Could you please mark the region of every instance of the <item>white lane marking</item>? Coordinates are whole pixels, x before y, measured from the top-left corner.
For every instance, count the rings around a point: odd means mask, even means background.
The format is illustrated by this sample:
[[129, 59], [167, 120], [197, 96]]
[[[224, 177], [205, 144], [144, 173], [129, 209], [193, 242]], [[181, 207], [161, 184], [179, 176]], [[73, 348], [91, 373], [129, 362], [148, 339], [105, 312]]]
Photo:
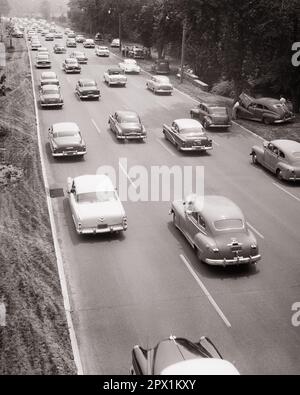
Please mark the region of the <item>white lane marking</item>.
[[250, 130], [234, 121], [232, 121], [232, 123], [244, 130], [252, 135], [257, 138], [263, 141], [267, 141], [265, 139], [260, 136], [256, 134]]
[[83, 369], [79, 351], [79, 349], [71, 314], [71, 307], [68, 293], [66, 276], [64, 271], [63, 260], [58, 240], [53, 207], [51, 199], [49, 195], [49, 186], [46, 169], [44, 156], [42, 147], [41, 132], [35, 87], [34, 76], [31, 56], [29, 50], [28, 41], [26, 40], [31, 73], [33, 95], [36, 120], [37, 133], [37, 137], [39, 149], [42, 172], [46, 195], [47, 204], [54, 246], [57, 262], [58, 271], [61, 287], [66, 318], [68, 326], [69, 333], [74, 360], [77, 370], [77, 375], [83, 375]]
[[5, 327], [6, 325], [6, 307], [4, 302], [0, 302], [0, 327]]
[[169, 153], [173, 156], [176, 156], [172, 150], [168, 147], [167, 147], [165, 143], [163, 142], [158, 138], [156, 139], [161, 146]]
[[130, 177], [129, 176], [128, 174], [121, 163], [119, 161], [119, 166], [122, 171], [129, 181], [134, 188], [137, 189], [137, 187]]
[[277, 187], [279, 189], [284, 192], [288, 195], [293, 198], [297, 201], [300, 202], [300, 198], [296, 196], [290, 192], [286, 190], [286, 189], [282, 187], [278, 184], [274, 182], [273, 181], [273, 185]]
[[91, 121], [99, 134], [101, 134], [101, 130], [98, 126], [96, 122], [95, 123], [94, 119], [91, 119]]
[[200, 287], [216, 311], [228, 328], [231, 328], [232, 326], [228, 319], [226, 317], [213, 298], [207, 289], [194, 270], [191, 265], [187, 258], [183, 255], [181, 253], [180, 257], [183, 262], [186, 266]]
[[262, 239], [264, 239], [264, 236], [252, 225], [248, 222], [247, 223], [248, 227]]

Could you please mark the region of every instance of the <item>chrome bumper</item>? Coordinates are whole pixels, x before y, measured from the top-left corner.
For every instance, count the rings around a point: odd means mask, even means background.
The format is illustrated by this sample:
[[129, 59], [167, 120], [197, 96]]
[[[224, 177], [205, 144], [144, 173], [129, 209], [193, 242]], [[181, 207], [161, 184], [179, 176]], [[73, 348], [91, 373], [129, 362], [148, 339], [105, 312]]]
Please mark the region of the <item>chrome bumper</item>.
[[211, 150], [214, 148], [212, 147], [196, 146], [192, 146], [194, 147], [180, 147], [180, 150], [183, 151], [204, 151]]
[[64, 104], [62, 103], [41, 103], [41, 107], [63, 107]]
[[82, 235], [95, 234], [93, 235], [98, 234], [111, 233], [121, 231], [126, 231], [127, 229], [127, 224], [126, 226], [122, 225], [114, 225], [112, 226], [108, 226], [105, 228], [86, 228], [78, 229], [77, 227], [77, 233]]
[[225, 266], [244, 264], [254, 264], [260, 260], [261, 259], [261, 255], [255, 255], [257, 256], [243, 257], [237, 257], [233, 259], [209, 259], [205, 259], [205, 263], [210, 264], [208, 265], [222, 266], [227, 267]]
[[58, 153], [56, 153], [52, 151], [52, 156], [55, 157], [60, 157], [77, 156], [82, 156], [86, 154], [86, 151], [66, 151]]

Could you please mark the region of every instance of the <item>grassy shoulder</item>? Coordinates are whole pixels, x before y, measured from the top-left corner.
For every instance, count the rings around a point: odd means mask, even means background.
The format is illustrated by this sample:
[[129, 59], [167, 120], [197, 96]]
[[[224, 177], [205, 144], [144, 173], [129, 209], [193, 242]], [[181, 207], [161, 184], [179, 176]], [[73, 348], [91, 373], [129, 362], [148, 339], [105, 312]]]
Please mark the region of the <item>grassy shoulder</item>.
[[15, 51], [8, 55], [6, 72], [7, 78], [7, 85], [11, 90], [6, 97], [0, 98], [0, 146], [2, 153], [0, 166], [3, 174], [8, 174], [10, 168], [21, 176], [13, 182], [1, 182], [0, 187], [0, 235], [1, 239], [0, 258], [0, 300], [6, 305], [6, 327], [0, 327], [0, 375], [21, 374], [72, 374], [76, 373], [64, 310], [48, 213], [40, 163], [29, 62], [25, 42], [15, 40]]

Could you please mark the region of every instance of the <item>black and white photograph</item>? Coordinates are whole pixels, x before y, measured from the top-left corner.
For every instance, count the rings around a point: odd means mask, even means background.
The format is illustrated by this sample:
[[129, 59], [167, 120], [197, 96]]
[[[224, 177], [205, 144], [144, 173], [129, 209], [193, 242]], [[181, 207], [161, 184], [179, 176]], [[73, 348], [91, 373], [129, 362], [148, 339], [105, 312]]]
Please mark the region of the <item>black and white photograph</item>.
[[93, 376], [98, 378], [97, 391], [201, 390], [198, 376], [300, 375], [300, 0], [0, 0], [0, 376]]

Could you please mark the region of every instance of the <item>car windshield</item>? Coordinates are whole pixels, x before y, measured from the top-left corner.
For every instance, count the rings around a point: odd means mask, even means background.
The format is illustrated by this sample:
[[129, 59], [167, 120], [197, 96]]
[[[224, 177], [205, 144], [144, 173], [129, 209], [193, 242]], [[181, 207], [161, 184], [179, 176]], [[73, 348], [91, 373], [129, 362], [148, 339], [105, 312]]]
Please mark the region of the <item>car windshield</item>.
[[244, 224], [243, 220], [239, 219], [223, 219], [214, 222], [214, 227], [215, 225], [216, 230], [221, 231], [239, 230], [243, 230], [244, 228]]
[[79, 131], [62, 131], [58, 132], [54, 132], [53, 135], [54, 138], [67, 137], [80, 137], [80, 135]]
[[117, 75], [121, 73], [121, 71], [119, 70], [109, 70], [108, 73], [110, 75]]
[[186, 135], [191, 134], [196, 134], [203, 135], [204, 133], [202, 128], [200, 127], [191, 127], [189, 128], [184, 128], [180, 130], [180, 134]]
[[134, 114], [130, 115], [127, 115], [123, 117], [121, 117], [121, 123], [140, 123], [140, 120], [138, 116]]
[[108, 50], [108, 47], [99, 47], [100, 50]]
[[73, 64], [77, 65], [77, 60], [75, 59], [70, 59], [65, 61], [67, 62], [65, 63], [69, 64]]
[[210, 107], [210, 112], [214, 115], [218, 115], [227, 116], [227, 112], [226, 108], [218, 107], [212, 107], [211, 109]]
[[58, 94], [59, 91], [57, 89], [53, 88], [54, 89], [44, 89], [43, 92], [44, 95]]
[[93, 81], [86, 81], [88, 82], [84, 82], [83, 85], [85, 87], [96, 87], [96, 83]]
[[78, 203], [101, 203], [117, 201], [116, 191], [98, 191], [96, 192], [92, 192], [82, 193], [77, 195], [77, 199]]

